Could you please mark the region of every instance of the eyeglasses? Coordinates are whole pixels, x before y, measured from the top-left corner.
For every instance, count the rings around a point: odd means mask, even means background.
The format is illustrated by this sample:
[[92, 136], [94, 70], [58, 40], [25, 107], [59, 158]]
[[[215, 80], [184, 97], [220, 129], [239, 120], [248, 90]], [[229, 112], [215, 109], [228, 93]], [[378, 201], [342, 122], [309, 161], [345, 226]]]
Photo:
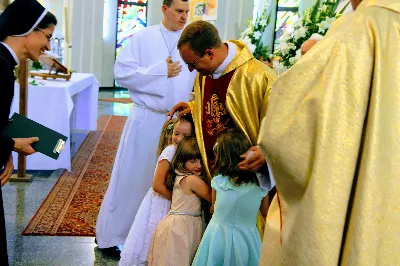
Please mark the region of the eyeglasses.
[[194, 70], [196, 65], [200, 59], [204, 57], [204, 55], [200, 57], [193, 63], [187, 63], [187, 66], [191, 72], [192, 71]]
[[51, 41], [53, 39], [52, 36], [48, 35], [48, 34], [39, 28], [37, 27], [35, 27], [35, 29], [41, 32], [47, 37], [48, 41]]

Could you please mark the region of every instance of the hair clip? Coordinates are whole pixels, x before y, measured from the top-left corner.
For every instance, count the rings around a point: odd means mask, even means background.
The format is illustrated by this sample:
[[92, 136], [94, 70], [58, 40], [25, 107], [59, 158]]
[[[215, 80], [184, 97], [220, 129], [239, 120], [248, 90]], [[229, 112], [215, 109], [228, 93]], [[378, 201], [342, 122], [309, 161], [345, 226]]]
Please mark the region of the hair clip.
[[218, 145], [218, 143], [216, 142], [213, 147], [213, 152], [216, 152], [216, 149]]
[[168, 133], [172, 131], [174, 126], [174, 124], [172, 123], [168, 125], [166, 129]]

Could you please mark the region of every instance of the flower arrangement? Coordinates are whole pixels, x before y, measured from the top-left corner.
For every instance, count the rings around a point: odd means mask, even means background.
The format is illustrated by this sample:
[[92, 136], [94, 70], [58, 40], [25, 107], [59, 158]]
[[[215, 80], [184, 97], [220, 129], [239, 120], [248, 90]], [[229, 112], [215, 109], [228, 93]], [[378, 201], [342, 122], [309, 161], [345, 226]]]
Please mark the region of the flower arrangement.
[[263, 46], [262, 36], [266, 28], [270, 22], [271, 14], [269, 14], [267, 18], [266, 14], [267, 8], [265, 8], [261, 15], [257, 17], [255, 21], [249, 21], [248, 26], [240, 35], [240, 40], [245, 43], [252, 53], [253, 53], [254, 57], [260, 60], [269, 60], [269, 50], [268, 46]]
[[301, 57], [301, 45], [314, 34], [319, 34], [323, 36], [325, 35], [335, 20], [342, 15], [348, 4], [338, 13], [336, 11], [341, 1], [342, 0], [327, 0], [325, 1], [317, 0], [313, 7], [304, 11], [303, 16], [300, 18], [289, 27], [288, 27], [279, 40], [279, 44], [273, 54], [274, 58], [279, 58], [279, 61], [274, 61], [274, 68], [280, 73], [284, 72], [297, 62]]

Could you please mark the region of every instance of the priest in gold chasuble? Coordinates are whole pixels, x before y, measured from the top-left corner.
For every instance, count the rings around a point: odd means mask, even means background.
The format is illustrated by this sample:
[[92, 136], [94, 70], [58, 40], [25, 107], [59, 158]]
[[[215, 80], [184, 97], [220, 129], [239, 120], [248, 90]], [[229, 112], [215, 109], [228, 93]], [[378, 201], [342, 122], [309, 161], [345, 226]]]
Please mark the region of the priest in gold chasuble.
[[[181, 103], [190, 108], [195, 124], [196, 135], [209, 181], [212, 177], [210, 170], [214, 158], [213, 147], [217, 138], [222, 131], [235, 127], [239, 128], [245, 133], [252, 143], [256, 145], [261, 122], [266, 113], [271, 87], [276, 76], [274, 71], [261, 62], [255, 59], [244, 43], [237, 41], [221, 42], [216, 28], [210, 23], [203, 21], [196, 21], [185, 28], [178, 45], [182, 59], [187, 63], [189, 70], [193, 71], [195, 68], [199, 73], [195, 81], [195, 100], [189, 104]], [[254, 161], [256, 157], [258, 162], [250, 163], [248, 167], [243, 166], [243, 170], [268, 173], [266, 163], [260, 149], [254, 145]], [[263, 231], [264, 219], [259, 215], [258, 227], [261, 235]], [[215, 44], [207, 46], [207, 41]], [[206, 33], [207, 29], [212, 33]]]
[[372, 265], [400, 265], [400, 200], [400, 33], [400, 0], [352, 0], [353, 7], [357, 10], [338, 19], [324, 38], [297, 63], [277, 80], [273, 87], [266, 117], [260, 130], [259, 143], [276, 182], [277, 194], [272, 203], [268, 214], [260, 265], [311, 265], [322, 266], [345, 265], [357, 266]]

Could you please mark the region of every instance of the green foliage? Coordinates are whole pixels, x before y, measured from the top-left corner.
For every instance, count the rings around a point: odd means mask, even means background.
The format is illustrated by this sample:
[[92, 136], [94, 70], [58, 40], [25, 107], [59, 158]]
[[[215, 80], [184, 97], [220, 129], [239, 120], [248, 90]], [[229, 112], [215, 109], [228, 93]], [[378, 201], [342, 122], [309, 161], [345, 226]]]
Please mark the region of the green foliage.
[[43, 69], [43, 66], [39, 61], [35, 62], [36, 61], [32, 62], [32, 67], [30, 67], [34, 70], [39, 70]]
[[255, 58], [259, 59], [263, 58], [263, 60], [269, 60], [269, 50], [268, 46], [264, 46], [262, 39], [263, 34], [266, 28], [270, 24], [271, 18], [271, 14], [267, 15], [267, 8], [265, 8], [261, 15], [257, 17], [255, 21], [249, 21], [248, 26], [241, 34], [240, 40], [244, 42], [252, 52]]

